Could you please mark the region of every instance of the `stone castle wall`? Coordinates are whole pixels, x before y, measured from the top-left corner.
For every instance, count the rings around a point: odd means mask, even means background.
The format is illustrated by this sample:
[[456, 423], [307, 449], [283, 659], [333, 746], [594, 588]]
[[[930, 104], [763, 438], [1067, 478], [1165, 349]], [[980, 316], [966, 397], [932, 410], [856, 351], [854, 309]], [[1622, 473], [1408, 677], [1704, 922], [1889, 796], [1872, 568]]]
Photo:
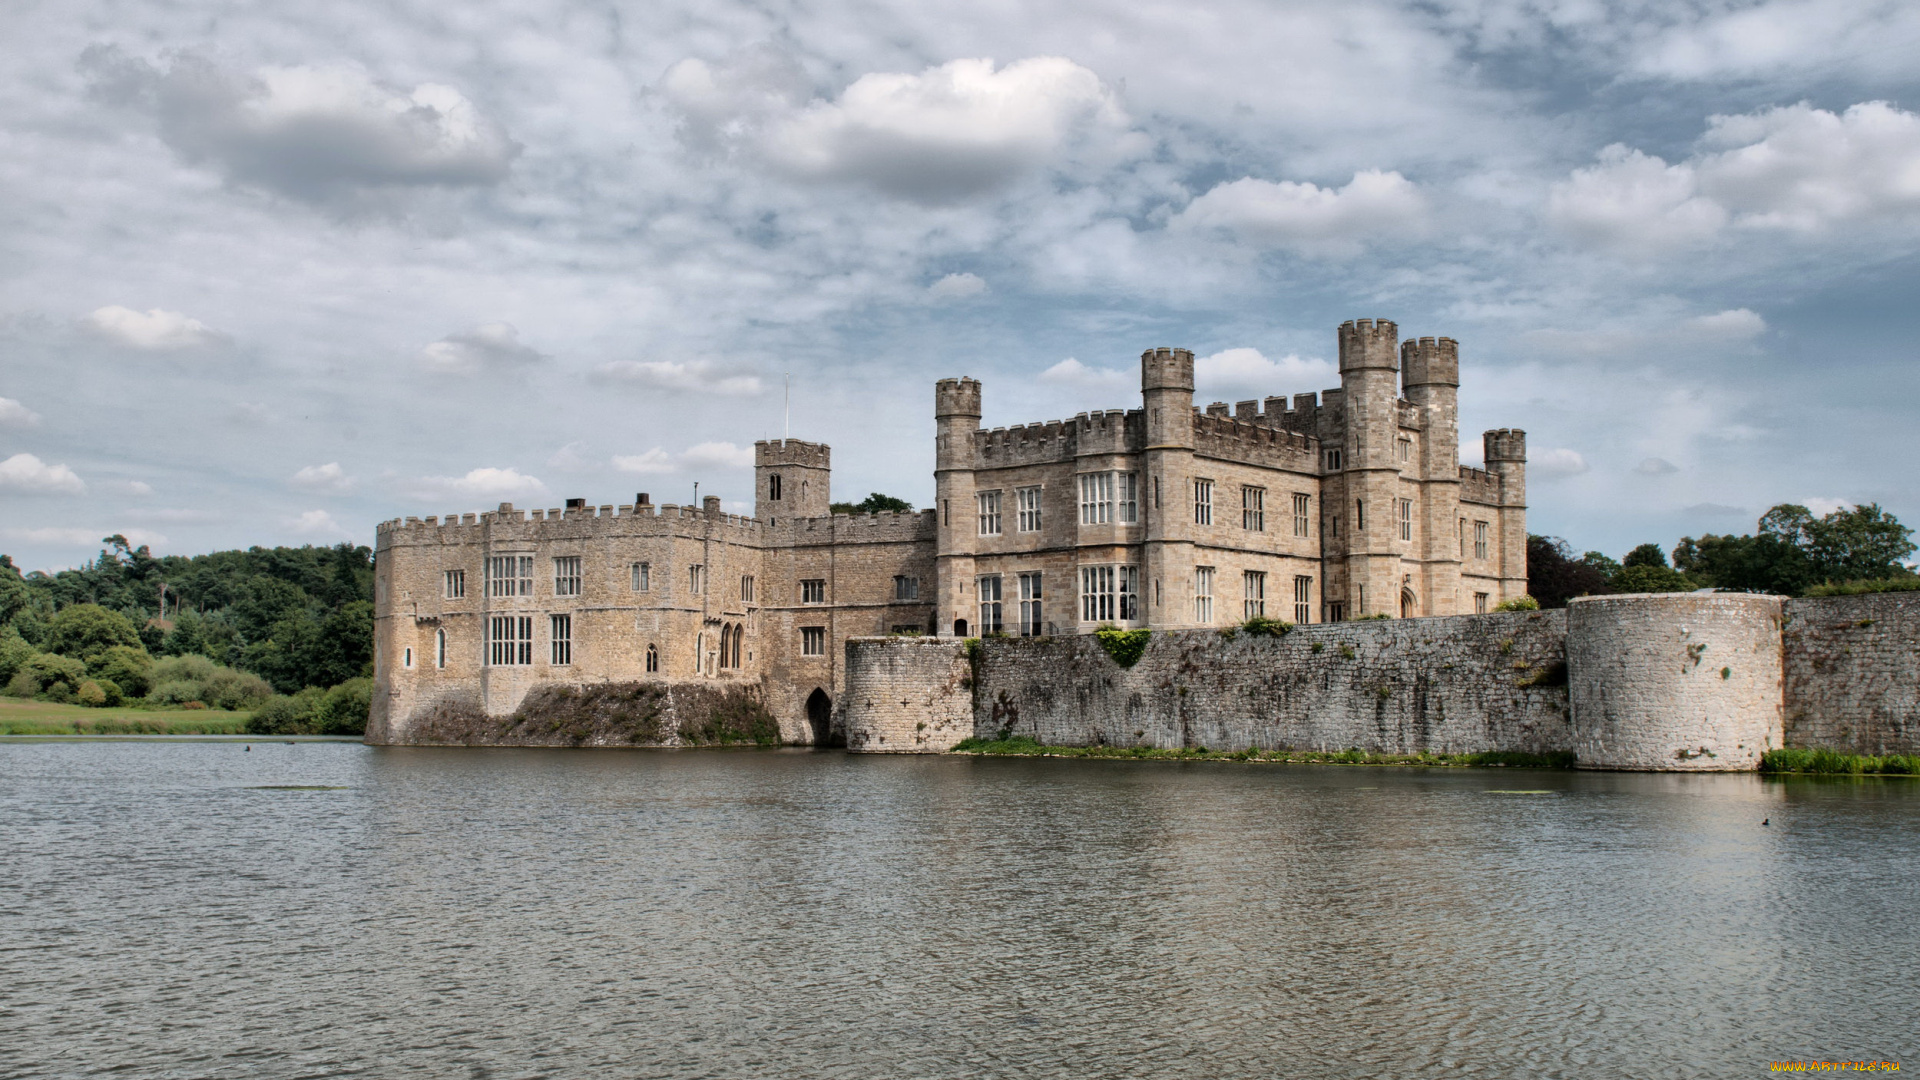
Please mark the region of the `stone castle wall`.
[[983, 640], [971, 665], [961, 641], [912, 642], [912, 663], [900, 662], [909, 645], [849, 644], [850, 683], [883, 657], [885, 694], [847, 695], [841, 716], [852, 750], [876, 750], [884, 733], [892, 750], [924, 716], [912, 702], [936, 700], [944, 718], [959, 714], [955, 675], [970, 671], [973, 735], [1028, 735], [1046, 744], [1415, 752], [1572, 752], [1586, 768], [1746, 771], [1775, 746], [1825, 747], [1856, 754], [1920, 753], [1920, 593], [1796, 600], [1732, 594], [1607, 597], [1578, 600], [1568, 611], [1312, 625], [1276, 638], [1202, 631], [1155, 632], [1137, 665], [1122, 670], [1093, 636]]
[[849, 750], [873, 753], [942, 753], [975, 732], [971, 671], [962, 641], [922, 637], [882, 637], [849, 640], [846, 647], [847, 675], [840, 720]]
[[1785, 602], [1785, 735], [1788, 745], [1833, 747], [1861, 754], [1920, 753], [1920, 594], [1908, 592], [1842, 597], [1793, 599]]

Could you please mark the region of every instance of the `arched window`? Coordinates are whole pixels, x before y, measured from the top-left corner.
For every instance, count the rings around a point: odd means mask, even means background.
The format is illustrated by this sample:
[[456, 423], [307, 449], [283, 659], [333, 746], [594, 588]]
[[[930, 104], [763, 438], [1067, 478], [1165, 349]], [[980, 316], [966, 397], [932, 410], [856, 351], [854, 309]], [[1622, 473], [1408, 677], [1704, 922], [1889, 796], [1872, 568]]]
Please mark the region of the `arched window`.
[[733, 634], [731, 652], [731, 666], [737, 669], [741, 667], [742, 641], [744, 634], [744, 626], [736, 623]]
[[779, 501], [782, 497], [782, 479], [779, 473], [769, 474], [769, 501]]
[[1412, 591], [1403, 591], [1401, 598], [1401, 618], [1411, 618], [1417, 616], [1417, 601]]
[[731, 666], [731, 648], [734, 630], [733, 624], [725, 624], [722, 629], [720, 636], [718, 663], [720, 668], [727, 668]]
[[446, 665], [447, 655], [447, 643], [444, 629], [438, 629], [435, 635], [435, 644], [436, 666], [443, 669]]
[[659, 657], [657, 647], [651, 643], [647, 646], [645, 658], [645, 670], [650, 673], [657, 673], [659, 669]]

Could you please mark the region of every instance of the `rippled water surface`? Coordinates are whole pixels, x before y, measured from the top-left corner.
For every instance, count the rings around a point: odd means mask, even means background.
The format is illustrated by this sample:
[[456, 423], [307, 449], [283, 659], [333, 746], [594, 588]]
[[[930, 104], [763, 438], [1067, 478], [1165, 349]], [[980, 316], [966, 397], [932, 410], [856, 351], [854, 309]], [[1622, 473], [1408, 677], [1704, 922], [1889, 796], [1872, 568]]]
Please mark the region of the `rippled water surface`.
[[1773, 1058], [1920, 1059], [1920, 782], [1076, 761], [861, 757], [830, 753], [390, 749], [350, 743], [143, 742], [0, 744], [0, 1076], [1241, 1077], [1681, 1077], [1761, 1075]]

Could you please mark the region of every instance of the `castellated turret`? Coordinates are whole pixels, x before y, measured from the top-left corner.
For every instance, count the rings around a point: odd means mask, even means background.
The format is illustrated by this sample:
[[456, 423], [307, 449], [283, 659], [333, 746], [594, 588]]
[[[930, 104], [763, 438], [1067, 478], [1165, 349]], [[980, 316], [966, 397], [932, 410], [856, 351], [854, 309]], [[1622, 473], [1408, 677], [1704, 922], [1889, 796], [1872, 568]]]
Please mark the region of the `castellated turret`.
[[1343, 323], [1338, 332], [1339, 370], [1343, 372], [1365, 369], [1397, 370], [1397, 326], [1392, 320], [1358, 319]]
[[1406, 341], [1401, 349], [1403, 384], [1408, 389], [1418, 386], [1437, 385], [1459, 387], [1459, 365], [1457, 343], [1449, 337], [1424, 337]]
[[1194, 357], [1191, 349], [1162, 347], [1148, 350], [1141, 355], [1142, 375], [1142, 389], [1148, 391], [1162, 389], [1184, 390], [1190, 393], [1194, 390]]
[[824, 517], [830, 513], [830, 447], [825, 444], [786, 439], [757, 441], [755, 445], [756, 519], [777, 523], [782, 518]]
[[1484, 459], [1490, 469], [1495, 462], [1522, 463], [1526, 462], [1526, 432], [1520, 429], [1497, 429], [1488, 431], [1483, 434]]

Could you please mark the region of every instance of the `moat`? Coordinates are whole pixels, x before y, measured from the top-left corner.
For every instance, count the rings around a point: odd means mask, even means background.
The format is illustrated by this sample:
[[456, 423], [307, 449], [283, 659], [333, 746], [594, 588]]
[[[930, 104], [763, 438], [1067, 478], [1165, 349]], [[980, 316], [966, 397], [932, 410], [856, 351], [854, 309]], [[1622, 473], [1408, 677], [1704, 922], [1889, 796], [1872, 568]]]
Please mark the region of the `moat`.
[[606, 751], [377, 748], [348, 742], [0, 741], [0, 1075], [563, 1077], [1747, 1076], [1780, 1059], [1913, 1059], [1911, 957], [1920, 954], [1920, 780], [964, 758], [774, 751]]

